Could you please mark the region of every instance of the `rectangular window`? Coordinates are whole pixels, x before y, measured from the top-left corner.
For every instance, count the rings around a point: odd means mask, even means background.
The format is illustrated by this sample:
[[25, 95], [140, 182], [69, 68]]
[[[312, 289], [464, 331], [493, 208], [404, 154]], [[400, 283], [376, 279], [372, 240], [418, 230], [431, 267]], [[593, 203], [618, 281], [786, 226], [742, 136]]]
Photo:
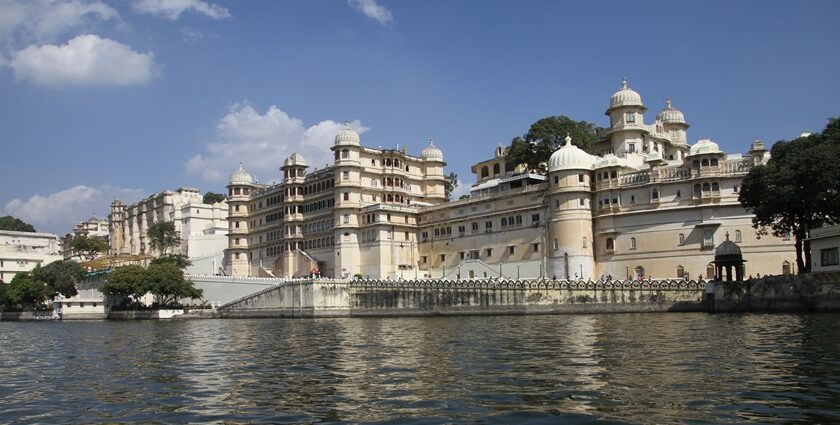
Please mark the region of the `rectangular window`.
[[465, 226], [461, 225], [457, 227], [459, 228], [458, 229], [459, 235], [464, 235], [465, 231]]
[[485, 230], [487, 231], [491, 231], [493, 226], [493, 225], [492, 221], [486, 221], [485, 224]]
[[422, 263], [425, 263], [423, 264], [427, 263], [427, 256], [422, 256]]
[[344, 171], [343, 170], [342, 175], [343, 180], [349, 180], [349, 173], [348, 171]]
[[632, 143], [628, 145], [628, 153], [635, 153], [636, 151], [635, 144]]
[[488, 257], [492, 256], [492, 248], [488, 248], [487, 250], [486, 248], [486, 257]]
[[537, 224], [540, 222], [540, 215], [538, 214], [532, 214], [532, 223]]
[[532, 248], [533, 252], [539, 252], [539, 243], [534, 243], [530, 245], [532, 245]]
[[349, 201], [350, 197], [350, 194], [346, 192], [344, 193], [343, 194], [343, 200], [345, 201]]
[[823, 249], [820, 250], [821, 266], [831, 266], [840, 265], [840, 256], [838, 256], [838, 247], [833, 247], [835, 248]]
[[441, 262], [445, 262], [446, 258], [446, 255], [444, 254], [440, 254], [439, 257]]
[[579, 205], [581, 206], [585, 206], [585, 200], [582, 198], [580, 198], [579, 201]]
[[578, 174], [578, 179], [579, 183], [583, 183], [584, 181], [584, 174]]
[[477, 222], [473, 222], [472, 225], [472, 232], [478, 232], [479, 228], [479, 224]]
[[515, 247], [513, 246], [509, 246], [508, 249], [508, 254], [513, 255], [515, 252]]
[[460, 258], [462, 260], [466, 259], [465, 258], [465, 252], [459, 252]]
[[625, 122], [630, 123], [635, 123], [635, 114], [631, 112], [627, 112], [626, 114], [625, 112]]

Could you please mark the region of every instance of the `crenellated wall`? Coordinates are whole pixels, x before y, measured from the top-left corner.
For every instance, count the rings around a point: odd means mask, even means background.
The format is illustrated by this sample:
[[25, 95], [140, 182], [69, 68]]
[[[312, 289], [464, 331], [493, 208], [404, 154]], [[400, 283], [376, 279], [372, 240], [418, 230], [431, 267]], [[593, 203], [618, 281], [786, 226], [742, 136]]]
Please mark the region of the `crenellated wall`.
[[704, 284], [700, 282], [677, 280], [606, 282], [551, 280], [417, 280], [395, 281], [363, 280], [298, 280], [285, 282], [222, 306], [218, 310], [220, 317], [307, 317], [330, 316], [409, 316], [454, 315], [537, 314], [640, 312], [689, 311], [704, 311], [703, 296]]

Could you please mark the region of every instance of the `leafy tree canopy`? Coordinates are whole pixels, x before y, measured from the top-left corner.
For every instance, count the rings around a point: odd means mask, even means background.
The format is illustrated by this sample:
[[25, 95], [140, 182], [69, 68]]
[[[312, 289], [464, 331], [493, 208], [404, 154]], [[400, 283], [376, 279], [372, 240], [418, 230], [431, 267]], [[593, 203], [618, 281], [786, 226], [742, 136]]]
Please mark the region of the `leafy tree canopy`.
[[174, 254], [172, 255], [167, 255], [156, 258], [150, 261], [150, 265], [161, 264], [173, 264], [178, 268], [184, 270], [192, 264], [190, 260], [186, 256], [179, 254]]
[[36, 232], [36, 229], [32, 225], [14, 217], [6, 215], [6, 216], [0, 217], [0, 230], [16, 231], [27, 232]]
[[195, 288], [192, 282], [184, 278], [183, 271], [171, 263], [163, 263], [161, 264], [153, 264], [148, 267], [143, 275], [148, 291], [154, 294], [158, 298], [160, 305], [168, 305], [173, 303], [182, 298], [193, 298], [197, 299], [202, 297], [203, 293], [201, 289]]
[[139, 298], [148, 291], [144, 278], [145, 269], [141, 266], [137, 265], [128, 265], [115, 268], [114, 271], [107, 275], [106, 282], [99, 290], [106, 295]]
[[212, 204], [216, 203], [221, 202], [227, 199], [226, 195], [218, 193], [210, 192], [206, 192], [203, 197], [203, 203], [208, 204]]
[[180, 234], [175, 228], [174, 222], [170, 221], [158, 221], [149, 226], [147, 230], [147, 234], [151, 248], [165, 255], [171, 249], [178, 247], [181, 243]]
[[516, 164], [527, 164], [529, 170], [533, 170], [544, 173], [546, 172], [545, 165], [553, 152], [563, 144], [566, 136], [570, 135], [573, 144], [585, 150], [589, 149], [597, 140], [595, 133], [595, 125], [584, 121], [575, 121], [566, 115], [545, 117], [533, 123], [526, 134], [521, 137], [517, 137], [512, 140], [506, 156], [506, 162]]
[[445, 195], [445, 199], [449, 202], [452, 192], [459, 186], [458, 179], [458, 175], [454, 172], [450, 172], [445, 178], [444, 187]]
[[32, 273], [34, 279], [45, 284], [51, 289], [53, 294], [57, 293], [69, 298], [78, 294], [76, 284], [83, 279], [87, 273], [78, 263], [68, 260], [57, 260], [43, 267], [36, 267]]
[[840, 118], [831, 119], [823, 132], [789, 141], [780, 141], [774, 144], [771, 150], [771, 158], [767, 164], [754, 167], [744, 179], [739, 195], [739, 200], [743, 206], [754, 214], [753, 225], [762, 234], [771, 233], [776, 236], [794, 235], [798, 269], [801, 274], [810, 270], [810, 248], [807, 239], [809, 229], [840, 222], [840, 169], [837, 165], [840, 161]]
[[96, 237], [89, 237], [86, 235], [80, 235], [73, 238], [70, 244], [71, 250], [76, 254], [86, 259], [91, 260], [95, 258], [99, 254], [107, 252], [109, 248], [108, 244], [104, 239]]
[[51, 297], [52, 293], [51, 289], [43, 282], [39, 281], [33, 277], [32, 273], [28, 272], [22, 272], [16, 274], [6, 289], [6, 307], [13, 307], [28, 308], [40, 306]]

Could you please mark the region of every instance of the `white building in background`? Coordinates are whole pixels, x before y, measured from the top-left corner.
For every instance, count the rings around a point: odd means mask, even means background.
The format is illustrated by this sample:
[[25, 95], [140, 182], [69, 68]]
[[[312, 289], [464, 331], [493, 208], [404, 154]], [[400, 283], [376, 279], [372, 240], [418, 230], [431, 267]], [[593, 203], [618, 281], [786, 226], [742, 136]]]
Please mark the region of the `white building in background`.
[[840, 271], [840, 225], [810, 229], [811, 272], [835, 272]]
[[182, 187], [175, 191], [166, 191], [154, 194], [134, 204], [126, 205], [118, 200], [112, 202], [109, 216], [110, 248], [112, 255], [156, 255], [161, 254], [153, 250], [148, 242], [146, 233], [150, 225], [157, 222], [174, 222], [175, 229], [181, 236], [181, 243], [176, 253], [184, 255], [193, 260], [193, 265], [188, 271], [192, 273], [214, 274], [222, 264], [223, 251], [227, 246], [227, 226], [228, 206], [226, 201], [213, 204], [203, 204], [203, 197], [198, 189]]
[[0, 282], [9, 283], [17, 273], [33, 270], [36, 265], [45, 265], [62, 259], [58, 235], [45, 233], [9, 231], [0, 230]]
[[72, 233], [67, 234], [61, 238], [61, 248], [62, 254], [65, 259], [82, 260], [79, 256], [74, 254], [72, 251], [71, 245], [73, 238], [80, 236], [94, 237], [104, 239], [107, 243], [109, 240], [109, 223], [108, 219], [100, 218], [91, 215], [91, 218], [81, 221], [74, 226]]

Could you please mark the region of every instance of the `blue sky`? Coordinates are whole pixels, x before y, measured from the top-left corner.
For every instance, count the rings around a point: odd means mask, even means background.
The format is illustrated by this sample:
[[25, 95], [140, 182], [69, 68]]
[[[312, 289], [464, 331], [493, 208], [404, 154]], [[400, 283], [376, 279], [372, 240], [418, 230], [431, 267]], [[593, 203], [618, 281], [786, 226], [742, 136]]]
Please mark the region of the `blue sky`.
[[48, 232], [67, 233], [75, 222], [92, 214], [105, 215], [113, 198], [132, 203], [154, 192], [186, 186], [221, 192], [239, 160], [264, 183], [277, 177], [283, 157], [300, 151], [312, 165], [321, 167], [328, 161], [330, 140], [345, 119], [362, 132], [362, 143], [373, 147], [404, 145], [417, 155], [431, 137], [443, 149], [449, 169], [459, 174], [466, 188], [473, 180], [468, 166], [491, 156], [495, 146], [525, 132], [536, 118], [561, 114], [605, 126], [607, 101], [625, 76], [650, 109], [645, 118], [650, 123], [668, 96], [687, 115], [690, 142], [709, 137], [731, 152], [744, 152], [756, 136], [768, 143], [823, 129], [827, 118], [840, 115], [840, 55], [835, 54], [840, 31], [834, 20], [840, 13], [840, 2], [684, 2], [434, 1], [342, 0], [329, 1], [109, 0], [0, 0], [0, 182], [0, 214], [13, 214]]

